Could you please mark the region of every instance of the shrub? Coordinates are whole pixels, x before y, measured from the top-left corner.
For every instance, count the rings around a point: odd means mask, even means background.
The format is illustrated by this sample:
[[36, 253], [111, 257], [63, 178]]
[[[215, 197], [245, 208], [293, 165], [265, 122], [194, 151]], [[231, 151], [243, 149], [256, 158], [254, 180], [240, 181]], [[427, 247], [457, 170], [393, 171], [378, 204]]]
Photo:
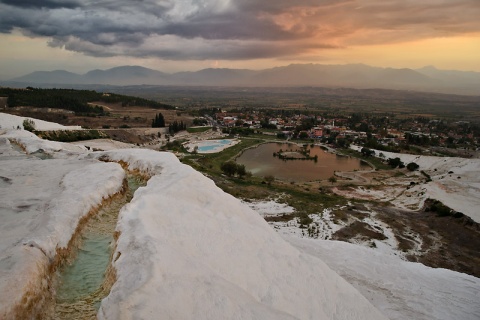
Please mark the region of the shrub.
[[33, 120], [29, 119], [25, 119], [23, 122], [23, 126], [25, 130], [32, 132], [35, 130], [35, 122]]
[[182, 151], [183, 146], [182, 145], [181, 141], [177, 140], [173, 141], [170, 141], [165, 144], [162, 148], [163, 150], [167, 150]]
[[439, 201], [435, 201], [430, 208], [431, 211], [436, 212], [438, 216], [443, 217], [451, 215], [452, 210]]
[[418, 169], [419, 167], [419, 165], [413, 162], [412, 162], [408, 164], [407, 165], [407, 169], [410, 171], [414, 171]]
[[313, 220], [305, 213], [303, 214], [301, 214], [299, 218], [299, 222], [301, 226], [306, 226], [313, 222]]
[[403, 162], [398, 157], [396, 158], [389, 158], [387, 161], [388, 164], [393, 168], [399, 167], [401, 168], [405, 167]]
[[265, 176], [264, 179], [268, 185], [272, 185], [271, 184], [275, 179], [273, 175], [267, 175], [269, 176]]
[[375, 155], [375, 151], [364, 147], [361, 150], [362, 155], [364, 155], [366, 157], [374, 156]]
[[427, 178], [426, 182], [430, 182], [432, 181], [431, 176], [424, 171], [422, 169], [421, 174], [423, 175]]
[[337, 183], [337, 180], [335, 176], [332, 176], [327, 180], [332, 183], [332, 186], [336, 181]]
[[461, 212], [455, 212], [453, 215], [454, 218], [460, 218], [464, 217], [464, 214]]
[[193, 121], [193, 125], [196, 126], [204, 126], [208, 125], [208, 120], [204, 118], [194, 118]]
[[239, 177], [241, 178], [247, 174], [247, 172], [245, 166], [246, 165], [243, 165], [237, 164], [236, 172]]
[[230, 177], [233, 176], [238, 175], [239, 178], [244, 178], [242, 177], [251, 175], [251, 173], [246, 171], [245, 165], [235, 163], [234, 161], [226, 161], [228, 162], [224, 162], [221, 166], [221, 169], [224, 173], [225, 174]]

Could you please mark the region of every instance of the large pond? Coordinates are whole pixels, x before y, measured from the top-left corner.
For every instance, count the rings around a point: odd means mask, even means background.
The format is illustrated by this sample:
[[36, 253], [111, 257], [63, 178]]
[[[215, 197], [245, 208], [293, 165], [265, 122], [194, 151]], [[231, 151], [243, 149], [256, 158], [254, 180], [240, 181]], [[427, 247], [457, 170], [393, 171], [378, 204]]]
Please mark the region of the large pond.
[[310, 149], [310, 157], [317, 156], [317, 160], [282, 160], [272, 155], [282, 150], [286, 154], [291, 154], [290, 151], [294, 152], [302, 149], [302, 146], [298, 146], [294, 144], [278, 143], [267, 143], [252, 149], [246, 150], [235, 162], [245, 165], [246, 169], [251, 172], [255, 176], [266, 176], [271, 175], [278, 179], [291, 181], [302, 182], [327, 179], [333, 175], [335, 171], [343, 171], [366, 170], [370, 168], [370, 166], [356, 158], [333, 154], [325, 151], [318, 146], [312, 146], [308, 145], [307, 149]]

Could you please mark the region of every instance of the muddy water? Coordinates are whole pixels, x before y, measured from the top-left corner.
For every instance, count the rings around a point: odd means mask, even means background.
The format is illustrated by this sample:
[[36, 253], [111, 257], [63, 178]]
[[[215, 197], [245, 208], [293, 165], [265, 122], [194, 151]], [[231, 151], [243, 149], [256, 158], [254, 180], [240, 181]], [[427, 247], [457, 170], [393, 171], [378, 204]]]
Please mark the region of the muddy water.
[[112, 282], [105, 278], [109, 266], [114, 245], [114, 234], [118, 216], [120, 209], [131, 200], [136, 189], [146, 184], [145, 180], [137, 176], [128, 175], [128, 185], [127, 192], [115, 198], [101, 208], [98, 214], [90, 219], [82, 232], [80, 244], [75, 257], [64, 267], [59, 270], [57, 279], [56, 296], [53, 319], [95, 319], [101, 301], [109, 292]]
[[273, 152], [279, 152], [279, 150], [288, 151], [294, 151], [302, 148], [293, 144], [277, 143], [267, 143], [252, 149], [247, 150], [237, 159], [237, 163], [245, 165], [246, 169], [256, 176], [263, 176], [272, 175], [276, 178], [284, 180], [299, 182], [327, 179], [333, 175], [335, 171], [344, 171], [365, 170], [371, 167], [361, 162], [359, 159], [341, 156], [326, 152], [317, 146], [312, 147], [308, 146], [311, 157], [317, 156], [318, 160], [316, 162], [312, 160], [289, 160], [285, 161], [273, 156]]

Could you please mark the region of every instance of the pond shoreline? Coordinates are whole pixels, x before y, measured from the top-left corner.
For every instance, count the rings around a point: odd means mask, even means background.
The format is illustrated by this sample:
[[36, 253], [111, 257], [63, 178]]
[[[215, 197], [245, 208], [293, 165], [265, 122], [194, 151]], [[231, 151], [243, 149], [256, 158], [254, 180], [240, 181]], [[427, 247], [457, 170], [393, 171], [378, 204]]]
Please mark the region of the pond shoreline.
[[[335, 172], [369, 171], [374, 170], [370, 164], [361, 159], [342, 154], [323, 145], [317, 144], [307, 144], [295, 142], [283, 141], [265, 141], [245, 149], [240, 152], [233, 158], [237, 163], [245, 165], [247, 170], [251, 171], [253, 175], [262, 176], [273, 175], [276, 179], [288, 181], [301, 182], [309, 182], [325, 180], [335, 175]], [[317, 158], [317, 161], [285, 161], [271, 155], [281, 152], [301, 152], [305, 145], [309, 146], [309, 156], [313, 159]]]

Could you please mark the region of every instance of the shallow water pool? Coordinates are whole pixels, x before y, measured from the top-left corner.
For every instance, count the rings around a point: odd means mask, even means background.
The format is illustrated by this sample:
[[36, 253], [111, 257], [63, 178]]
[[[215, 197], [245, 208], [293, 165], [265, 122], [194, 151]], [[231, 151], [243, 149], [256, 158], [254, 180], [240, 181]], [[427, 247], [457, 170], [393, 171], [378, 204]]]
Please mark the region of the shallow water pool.
[[114, 245], [114, 234], [119, 212], [124, 205], [131, 201], [135, 191], [146, 183], [143, 179], [132, 175], [128, 175], [128, 187], [126, 193], [115, 197], [104, 205], [95, 216], [89, 219], [82, 232], [80, 244], [73, 261], [59, 270], [58, 275], [53, 319], [95, 319], [101, 301], [109, 292], [111, 283], [105, 283], [105, 277]]
[[218, 150], [219, 151], [226, 146], [230, 145], [231, 144], [233, 140], [225, 139], [221, 140], [210, 140], [198, 143], [197, 146], [198, 146], [198, 150], [196, 150], [200, 153], [203, 153], [210, 152]]

